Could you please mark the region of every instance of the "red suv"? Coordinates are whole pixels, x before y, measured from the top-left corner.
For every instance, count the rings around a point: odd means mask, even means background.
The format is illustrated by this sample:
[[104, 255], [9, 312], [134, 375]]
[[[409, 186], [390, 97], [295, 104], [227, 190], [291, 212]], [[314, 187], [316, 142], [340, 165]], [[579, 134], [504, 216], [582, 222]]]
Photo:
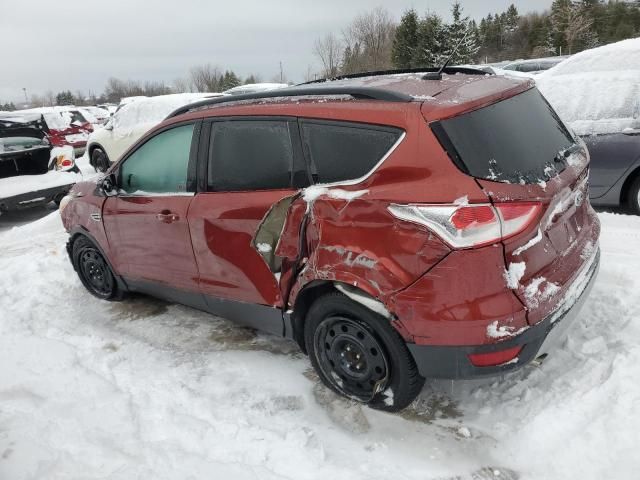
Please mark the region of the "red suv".
[[179, 109], [130, 148], [98, 183], [78, 183], [61, 207], [63, 222], [70, 235], [67, 251], [83, 285], [96, 297], [111, 300], [135, 290], [205, 310], [267, 332], [296, 340], [328, 387], [341, 394], [388, 412], [406, 407], [420, 391], [425, 378], [466, 378], [507, 373], [543, 356], [576, 316], [595, 278], [599, 262], [599, 222], [587, 199], [588, 155], [583, 143], [566, 128], [531, 81], [463, 69], [447, 69], [442, 76], [432, 73], [372, 74], [242, 96], [208, 99]]

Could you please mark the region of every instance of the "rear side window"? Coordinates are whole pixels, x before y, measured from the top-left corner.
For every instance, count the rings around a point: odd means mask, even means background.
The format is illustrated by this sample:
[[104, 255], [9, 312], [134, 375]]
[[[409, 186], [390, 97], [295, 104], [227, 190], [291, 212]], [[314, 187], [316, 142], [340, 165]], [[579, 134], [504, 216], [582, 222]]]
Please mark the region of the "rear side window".
[[557, 115], [536, 88], [500, 102], [444, 121], [431, 123], [431, 128], [454, 161], [463, 170], [475, 177], [506, 183], [537, 183], [545, 181], [566, 167], [558, 153], [574, 145], [574, 140]]
[[306, 154], [310, 161], [310, 167], [313, 178], [316, 183], [329, 183], [357, 179], [371, 171], [389, 151], [401, 136], [402, 131], [398, 129], [357, 124], [319, 122], [304, 120], [302, 124], [302, 131], [303, 143]]
[[293, 148], [287, 121], [255, 120], [215, 121], [212, 126], [209, 152], [208, 185], [211, 191], [240, 191], [290, 188], [293, 163]]
[[121, 168], [121, 187], [128, 193], [142, 194], [147, 193], [183, 193], [187, 191], [187, 176], [194, 126], [194, 124], [176, 127], [162, 132], [153, 137], [141, 146], [125, 160]]

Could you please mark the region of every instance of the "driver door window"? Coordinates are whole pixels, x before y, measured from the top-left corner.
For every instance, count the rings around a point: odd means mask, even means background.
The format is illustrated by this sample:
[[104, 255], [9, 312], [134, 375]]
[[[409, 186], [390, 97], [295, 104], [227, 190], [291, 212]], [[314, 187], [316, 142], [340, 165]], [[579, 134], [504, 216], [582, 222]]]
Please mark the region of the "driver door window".
[[124, 161], [120, 173], [120, 185], [122, 190], [128, 194], [173, 193], [187, 193], [187, 183], [188, 167], [193, 136], [194, 124], [176, 127], [161, 133], [152, 138], [140, 147]]

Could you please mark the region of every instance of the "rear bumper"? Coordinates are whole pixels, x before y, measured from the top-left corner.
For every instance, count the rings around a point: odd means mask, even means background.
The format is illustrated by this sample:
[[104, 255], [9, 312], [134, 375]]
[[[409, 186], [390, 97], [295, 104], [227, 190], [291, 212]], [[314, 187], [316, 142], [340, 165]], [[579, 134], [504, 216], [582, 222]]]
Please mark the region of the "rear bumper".
[[66, 194], [75, 183], [71, 183], [66, 185], [57, 186], [40, 190], [17, 195], [5, 198], [0, 198], [0, 212], [15, 211], [37, 206], [45, 205], [52, 201], [58, 196]]
[[[599, 269], [600, 255], [599, 250], [588, 266], [584, 282], [581, 282], [580, 289], [570, 305], [564, 304], [547, 318], [506, 340], [494, 344], [471, 346], [439, 346], [407, 344], [422, 376], [426, 378], [455, 379], [467, 379], [499, 375], [519, 369], [541, 355], [550, 352], [564, 340], [571, 325], [576, 319], [593, 286]], [[495, 366], [477, 367], [470, 362], [469, 355], [501, 351], [517, 347], [523, 348], [514, 360]]]

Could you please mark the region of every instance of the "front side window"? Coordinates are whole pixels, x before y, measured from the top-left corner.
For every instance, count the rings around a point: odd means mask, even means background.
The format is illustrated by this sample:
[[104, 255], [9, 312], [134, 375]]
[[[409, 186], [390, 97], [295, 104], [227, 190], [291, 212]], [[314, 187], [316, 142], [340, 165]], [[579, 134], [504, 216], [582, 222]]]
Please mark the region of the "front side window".
[[307, 155], [311, 163], [312, 176], [317, 183], [330, 183], [357, 179], [365, 175], [372, 170], [389, 151], [398, 140], [402, 133], [400, 129], [370, 126], [361, 124], [337, 124], [315, 121], [303, 121], [302, 128], [303, 144]]
[[194, 125], [190, 124], [173, 128], [162, 132], [147, 141], [125, 160], [121, 168], [121, 188], [128, 193], [183, 193], [187, 191], [187, 175]]
[[287, 121], [265, 120], [231, 120], [212, 123], [209, 153], [208, 180], [209, 189], [215, 191], [240, 191], [290, 188], [293, 163], [293, 148]]

